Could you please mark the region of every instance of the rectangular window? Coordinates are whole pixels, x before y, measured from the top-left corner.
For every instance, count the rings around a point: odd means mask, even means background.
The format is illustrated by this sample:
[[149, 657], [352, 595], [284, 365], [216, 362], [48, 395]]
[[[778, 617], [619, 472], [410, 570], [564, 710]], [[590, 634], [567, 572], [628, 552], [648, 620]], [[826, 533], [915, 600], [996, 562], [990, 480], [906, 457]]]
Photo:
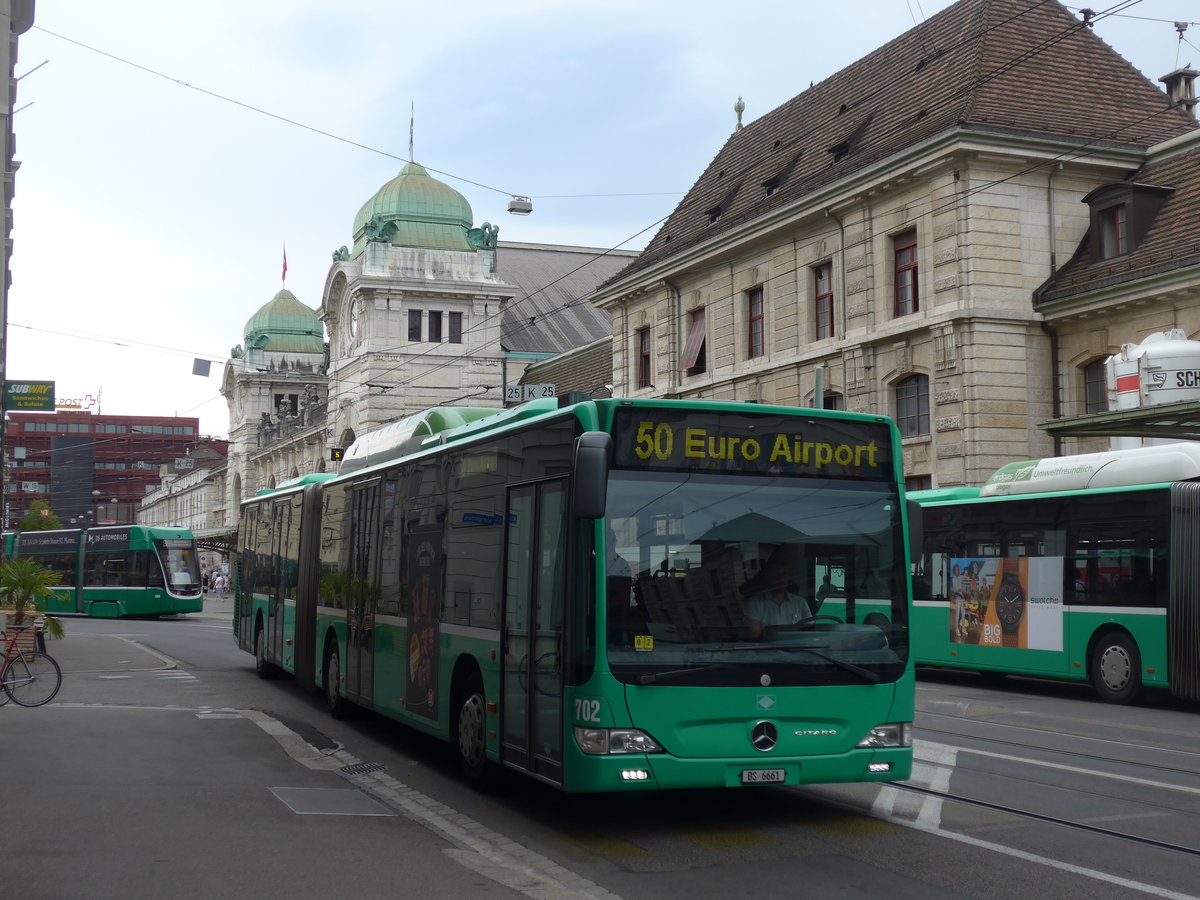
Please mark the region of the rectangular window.
[[638, 351], [638, 388], [653, 387], [651, 380], [651, 344], [649, 328], [642, 328], [637, 331]]
[[706, 371], [706, 337], [705, 310], [703, 308], [690, 312], [687, 339], [677, 368], [686, 372], [689, 376], [701, 374]]
[[815, 338], [819, 340], [834, 337], [833, 309], [832, 262], [827, 262], [813, 268], [814, 297], [815, 303], [814, 317], [815, 327]]
[[1098, 216], [1100, 225], [1100, 254], [1102, 259], [1112, 258], [1128, 252], [1126, 205], [1122, 204], [1100, 211]]
[[409, 310], [408, 315], [408, 340], [411, 342], [419, 342], [422, 338], [422, 310]]
[[[1085, 412], [1089, 414], [1108, 412], [1108, 403], [1105, 360], [1101, 359], [1093, 362], [1084, 368], [1085, 394]], [[1128, 377], [1136, 379], [1136, 375]]]
[[893, 238], [894, 252], [894, 274], [895, 282], [894, 313], [896, 317], [916, 313], [919, 309], [917, 243], [917, 231], [911, 230]]
[[764, 352], [764, 321], [763, 290], [761, 286], [752, 289], [747, 292], [747, 320], [748, 324], [747, 333], [747, 358], [756, 358], [762, 356]]
[[896, 420], [901, 436], [905, 438], [929, 434], [930, 426], [928, 377], [924, 375], [912, 375], [895, 384], [895, 395]]
[[918, 475], [914, 476], [905, 476], [905, 491], [928, 490], [932, 488], [932, 479], [930, 475]]
[[439, 343], [442, 341], [442, 312], [429, 311], [428, 316], [428, 342]]
[[460, 312], [452, 312], [448, 314], [448, 339], [449, 343], [462, 344], [462, 322], [463, 314]]

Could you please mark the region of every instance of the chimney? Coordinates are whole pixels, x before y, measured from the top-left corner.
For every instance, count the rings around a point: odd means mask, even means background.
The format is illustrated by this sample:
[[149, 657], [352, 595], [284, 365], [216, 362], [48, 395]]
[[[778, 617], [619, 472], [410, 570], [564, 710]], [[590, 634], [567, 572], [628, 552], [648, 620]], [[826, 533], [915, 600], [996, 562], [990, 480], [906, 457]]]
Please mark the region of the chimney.
[[1163, 83], [1170, 102], [1192, 117], [1196, 118], [1197, 97], [1196, 92], [1196, 78], [1200, 73], [1188, 67], [1183, 67], [1163, 76], [1159, 80]]

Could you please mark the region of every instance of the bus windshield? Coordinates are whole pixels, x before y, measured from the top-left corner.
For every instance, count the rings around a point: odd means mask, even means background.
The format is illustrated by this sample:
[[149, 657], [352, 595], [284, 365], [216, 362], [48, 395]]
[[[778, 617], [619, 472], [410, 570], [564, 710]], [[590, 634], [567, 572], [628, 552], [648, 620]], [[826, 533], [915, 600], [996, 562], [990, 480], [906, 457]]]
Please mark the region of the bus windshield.
[[907, 593], [899, 499], [893, 484], [817, 478], [613, 471], [609, 481], [606, 556], [607, 659], [614, 676], [630, 685], [668, 681], [680, 685], [792, 685], [876, 683], [898, 679], [907, 661]]
[[155, 539], [154, 544], [155, 550], [160, 560], [167, 579], [167, 587], [172, 593], [188, 595], [198, 595], [201, 590], [199, 558], [193, 542], [185, 539]]

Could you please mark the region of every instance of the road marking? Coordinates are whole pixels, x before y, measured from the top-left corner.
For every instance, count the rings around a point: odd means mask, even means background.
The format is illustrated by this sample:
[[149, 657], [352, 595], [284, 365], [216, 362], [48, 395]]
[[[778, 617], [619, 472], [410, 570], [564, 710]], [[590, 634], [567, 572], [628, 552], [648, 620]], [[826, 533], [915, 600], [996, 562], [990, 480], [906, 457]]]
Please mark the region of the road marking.
[[737, 828], [713, 830], [701, 827], [695, 828], [672, 828], [671, 832], [699, 846], [713, 850], [724, 850], [766, 846], [778, 844], [778, 841], [749, 830]]
[[[1200, 900], [1195, 896], [1128, 879], [944, 829], [941, 824], [942, 798], [924, 797], [917, 807], [916, 819], [900, 814], [897, 808], [905, 805], [897, 795], [908, 793], [891, 786], [883, 786], [872, 808], [872, 813], [896, 824], [1015, 858], [1170, 900]], [[970, 753], [1013, 760], [1012, 755], [987, 752], [924, 741], [914, 741], [914, 748], [914, 771], [912, 783], [946, 792], [959, 753]], [[1076, 772], [1087, 771], [1073, 767], [1021, 758], [1014, 759], [1055, 769]], [[1090, 772], [1096, 775], [1145, 784], [1167, 787], [1175, 787], [1141, 779], [1129, 779], [1100, 772]]]
[[[1022, 763], [1033, 766], [1119, 781], [1127, 783], [1196, 795], [1200, 795], [1200, 787], [1191, 787], [1166, 783], [1069, 765], [1013, 755], [1009, 753], [1003, 753], [967, 748], [957, 748], [958, 752]], [[914, 741], [915, 751], [932, 754], [931, 758], [936, 765], [938, 752], [955, 749], [947, 745], [923, 741]]]
[[[439, 835], [455, 846], [443, 850], [447, 856], [472, 871], [536, 900], [620, 900], [619, 896], [461, 813], [410, 787], [382, 770], [359, 775], [339, 774], [368, 794]], [[239, 710], [242, 715], [273, 736], [295, 760], [310, 768], [336, 770], [347, 765], [358, 765], [363, 762], [342, 749], [323, 752], [311, 746], [281, 722], [257, 710]]]

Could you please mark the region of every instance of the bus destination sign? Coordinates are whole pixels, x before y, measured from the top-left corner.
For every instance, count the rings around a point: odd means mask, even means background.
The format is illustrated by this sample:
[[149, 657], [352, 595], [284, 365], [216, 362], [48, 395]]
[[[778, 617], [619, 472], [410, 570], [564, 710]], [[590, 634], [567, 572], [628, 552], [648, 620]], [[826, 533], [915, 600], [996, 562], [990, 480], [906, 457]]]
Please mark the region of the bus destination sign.
[[815, 416], [643, 408], [617, 409], [614, 420], [614, 465], [621, 468], [685, 471], [730, 472], [798, 477], [834, 477], [882, 480], [893, 477], [890, 430], [884, 422], [849, 421]]

